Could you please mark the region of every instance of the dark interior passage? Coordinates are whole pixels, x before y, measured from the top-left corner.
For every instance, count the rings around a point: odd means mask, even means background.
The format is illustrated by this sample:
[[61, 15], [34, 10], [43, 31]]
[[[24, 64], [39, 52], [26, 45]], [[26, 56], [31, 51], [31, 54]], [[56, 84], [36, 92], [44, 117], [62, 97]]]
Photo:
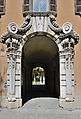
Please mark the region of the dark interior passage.
[[45, 81], [46, 83], [45, 78], [45, 70], [41, 67], [35, 67], [32, 71], [32, 87], [34, 87], [40, 85], [40, 86], [45, 85]]
[[[58, 52], [58, 48], [56, 44], [51, 38], [44, 36], [36, 36], [34, 37], [33, 37], [26, 42], [23, 48], [22, 61], [22, 97], [24, 102], [25, 102], [29, 99], [35, 97], [59, 97], [59, 65]], [[36, 67], [42, 67], [44, 69], [45, 73], [45, 85], [32, 85], [32, 70]]]

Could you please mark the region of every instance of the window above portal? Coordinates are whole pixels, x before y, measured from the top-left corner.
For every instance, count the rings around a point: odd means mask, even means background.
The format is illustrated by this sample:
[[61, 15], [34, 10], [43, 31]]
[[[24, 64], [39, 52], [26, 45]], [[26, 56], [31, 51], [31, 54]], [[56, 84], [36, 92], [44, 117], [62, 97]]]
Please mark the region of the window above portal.
[[2, 14], [3, 16], [5, 13], [5, 0], [0, 0], [0, 18]]
[[33, 12], [46, 12], [47, 10], [47, 0], [33, 0]]
[[81, 0], [75, 0], [75, 13], [76, 15], [80, 15], [81, 17]]
[[27, 13], [40, 13], [43, 12], [41, 13], [51, 12], [56, 14], [57, 12], [57, 7], [56, 0], [23, 0], [23, 13], [24, 17]]

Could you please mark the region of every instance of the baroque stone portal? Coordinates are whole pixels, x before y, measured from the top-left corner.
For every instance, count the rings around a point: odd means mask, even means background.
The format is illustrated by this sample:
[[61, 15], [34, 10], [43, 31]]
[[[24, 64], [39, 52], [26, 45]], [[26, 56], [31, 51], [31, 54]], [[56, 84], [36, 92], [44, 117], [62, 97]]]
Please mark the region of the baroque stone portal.
[[[6, 44], [7, 46], [7, 60], [8, 64], [7, 77], [7, 89], [6, 106], [10, 108], [17, 108], [22, 106], [22, 99], [21, 95], [22, 89], [22, 61], [26, 63], [27, 58], [28, 59], [34, 63], [38, 62], [38, 60], [35, 60], [35, 57], [39, 55], [37, 55], [33, 57], [30, 59], [29, 57], [31, 56], [27, 56], [25, 61], [24, 59], [25, 55], [27, 55], [29, 49], [30, 51], [31, 47], [28, 48], [28, 45], [26, 45], [27, 43], [34, 44], [34, 39], [36, 44], [37, 40], [38, 40], [39, 44], [43, 44], [41, 46], [43, 50], [46, 54], [46, 50], [49, 51], [50, 53], [50, 48], [52, 47], [51, 44], [53, 44], [54, 48], [54, 50], [51, 50], [51, 52], [53, 52], [48, 54], [53, 54], [54, 53], [54, 57], [52, 57], [53, 55], [46, 55], [46, 58], [50, 60], [50, 64], [49, 67], [51, 66], [52, 62], [53, 62], [53, 65], [55, 67], [55, 71], [54, 69], [56, 75], [54, 87], [50, 88], [49, 83], [47, 85], [51, 91], [52, 94], [52, 92], [55, 94], [58, 96], [60, 104], [60, 106], [64, 107], [67, 102], [70, 105], [69, 101], [70, 102], [74, 103], [74, 88], [75, 84], [74, 77], [74, 71], [73, 67], [74, 59], [74, 45], [76, 45], [78, 43], [79, 37], [75, 31], [74, 32], [72, 24], [68, 22], [63, 24], [62, 28], [58, 25], [56, 21], [54, 16], [51, 14], [47, 15], [49, 16], [43, 15], [39, 16], [33, 15], [34, 16], [28, 15], [26, 16], [25, 21], [20, 27], [15, 23], [14, 22], [9, 24], [7, 30], [7, 31], [2, 37], [2, 42]], [[44, 64], [46, 61], [48, 65], [48, 63], [46, 59], [40, 59], [40, 56], [45, 58], [45, 53], [43, 56], [41, 52], [39, 58], [39, 65]], [[23, 79], [26, 85], [23, 90], [24, 91], [24, 95], [26, 95], [27, 92], [26, 87], [29, 86], [29, 82], [27, 85], [26, 78], [25, 76], [25, 79]], [[56, 90], [56, 92], [53, 92], [52, 89], [52, 88]], [[53, 82], [54, 81], [50, 81], [50, 85], [52, 86], [51, 82]], [[48, 48], [46, 49], [44, 48], [45, 45]], [[54, 62], [52, 61], [54, 60], [51, 59], [55, 57]], [[42, 39], [44, 39], [44, 42], [42, 42]], [[26, 68], [26, 70], [28, 66], [28, 62]], [[59, 62], [58, 65], [57, 64], [56, 66], [57, 62]], [[24, 47], [24, 51], [23, 53], [23, 49]], [[23, 58], [23, 54], [24, 52], [24, 56]], [[32, 58], [33, 58], [34, 62], [32, 60]], [[51, 58], [49, 59], [50, 56]], [[51, 73], [51, 68], [50, 71]], [[50, 76], [49, 72], [48, 73]], [[27, 72], [27, 74], [26, 77], [28, 74]], [[54, 75], [52, 78], [53, 79]], [[59, 90], [60, 92], [57, 91]], [[32, 39], [32, 43], [31, 41]], [[49, 45], [49, 49], [48, 47]]]

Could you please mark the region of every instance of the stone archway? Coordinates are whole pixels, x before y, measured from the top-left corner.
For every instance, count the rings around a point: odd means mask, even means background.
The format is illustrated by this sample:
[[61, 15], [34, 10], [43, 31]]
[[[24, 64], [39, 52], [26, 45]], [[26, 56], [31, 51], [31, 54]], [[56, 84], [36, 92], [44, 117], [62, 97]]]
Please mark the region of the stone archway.
[[[59, 50], [57, 44], [56, 45], [55, 41], [48, 37], [43, 33], [41, 33], [41, 35], [34, 36], [27, 41], [24, 46], [23, 49], [22, 61], [22, 65], [23, 71], [22, 70], [23, 76], [23, 84], [24, 82], [23, 87], [23, 97], [27, 97], [31, 96], [36, 97], [39, 93], [42, 94], [38, 96], [49, 96], [58, 97], [58, 99], [60, 95], [59, 94], [60, 92], [59, 91], [60, 87], [59, 82], [60, 84], [59, 77]], [[36, 91], [35, 89], [36, 93], [32, 91], [32, 83], [31, 85], [32, 81], [31, 72], [33, 67], [37, 67], [35, 66], [40, 66], [44, 67], [46, 74], [46, 78], [45, 89], [44, 87], [43, 89], [41, 85], [42, 91], [41, 92], [41, 88], [40, 90], [37, 95], [37, 93], [38, 88]], [[33, 93], [35, 94], [33, 96], [32, 92]], [[43, 90], [44, 88], [45, 90]], [[45, 93], [43, 92], [45, 91]]]
[[[31, 67], [31, 70], [35, 63], [35, 66], [39, 64], [40, 66], [41, 64], [43, 65], [45, 69], [50, 69], [49, 71], [53, 70], [54, 73], [54, 67], [57, 63], [57, 62], [53, 64], [53, 66], [49, 65], [49, 68], [45, 68], [47, 67], [43, 64], [46, 63], [48, 66], [48, 59], [51, 63], [52, 58], [56, 61], [57, 58], [57, 61], [59, 56], [59, 77], [57, 73], [55, 80], [56, 78], [56, 83], [55, 83], [57, 86], [58, 87], [58, 79], [60, 82], [60, 88], [61, 89], [57, 88], [56, 89], [60, 90], [60, 96], [59, 95], [59, 93], [52, 92], [54, 93], [52, 94], [56, 94], [59, 98], [60, 106], [64, 107], [65, 106], [73, 104], [74, 100], [74, 84], [75, 86], [74, 77], [74, 71], [73, 66], [74, 60], [74, 44], [75, 46], [78, 42], [79, 37], [78, 36], [76, 32], [74, 32], [73, 28], [71, 23], [67, 22], [68, 23], [63, 24], [62, 28], [56, 23], [55, 18], [53, 15], [48, 14], [48, 17], [47, 15], [39, 14], [36, 18], [36, 14], [32, 13], [33, 15], [29, 16], [31, 15], [26, 16], [25, 23], [23, 24], [18, 28], [17, 24], [15, 23], [10, 23], [8, 26], [8, 31], [2, 37], [2, 42], [6, 44], [7, 44], [7, 56], [8, 62], [7, 81], [7, 88], [8, 90], [6, 100], [7, 107], [12, 108], [22, 107], [21, 86], [22, 81], [21, 76], [22, 78], [21, 69], [21, 63], [23, 56], [22, 57], [23, 51], [26, 56], [25, 57], [28, 61], [29, 62], [33, 64]], [[44, 46], [43, 45], [42, 49], [39, 49], [40, 46], [37, 44], [38, 49], [34, 52], [35, 50], [35, 46], [31, 51], [29, 45], [28, 47], [28, 43], [30, 44], [38, 43], [37, 40], [38, 39], [40, 39], [39, 43], [40, 41], [44, 39], [44, 45], [46, 42], [46, 50]], [[37, 60], [39, 60], [39, 63], [36, 64], [35, 61], [37, 62]], [[56, 65], [57, 70], [55, 70], [58, 74], [58, 69]], [[37, 54], [37, 50], [40, 51], [40, 50], [43, 52], [38, 52]], [[53, 56], [57, 56], [55, 60]], [[28, 53], [28, 50], [29, 48], [29, 52], [33, 52], [32, 53]], [[40, 58], [38, 59], [36, 59], [36, 56]], [[51, 90], [55, 87], [53, 87], [49, 89]], [[31, 56], [28, 58], [28, 54]], [[50, 79], [50, 75], [49, 74], [49, 78], [46, 79]], [[35, 40], [34, 37], [37, 38]], [[52, 83], [50, 83], [51, 85], [52, 87]], [[52, 80], [54, 77], [53, 75]], [[32, 44], [31, 48], [33, 46]], [[26, 50], [26, 51], [24, 50], [25, 48]], [[31, 54], [35, 53], [34, 54], [34, 55]], [[31, 42], [34, 41], [36, 42]], [[25, 62], [26, 64], [26, 59]], [[27, 66], [29, 63], [26, 65]], [[31, 85], [26, 85], [29, 86]], [[26, 46], [27, 44], [27, 48]]]

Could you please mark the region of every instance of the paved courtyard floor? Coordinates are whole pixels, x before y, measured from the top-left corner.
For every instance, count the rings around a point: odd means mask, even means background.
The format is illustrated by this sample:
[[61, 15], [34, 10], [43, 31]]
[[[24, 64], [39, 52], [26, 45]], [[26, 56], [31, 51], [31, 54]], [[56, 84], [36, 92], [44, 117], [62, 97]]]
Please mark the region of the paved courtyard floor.
[[50, 98], [37, 98], [29, 100], [27, 103], [25, 103], [23, 107], [16, 109], [10, 109], [4, 108], [0, 108], [0, 119], [81, 119], [81, 110], [75, 109], [77, 110], [73, 109], [75, 110], [65, 110], [59, 107], [58, 104], [58, 99]]

